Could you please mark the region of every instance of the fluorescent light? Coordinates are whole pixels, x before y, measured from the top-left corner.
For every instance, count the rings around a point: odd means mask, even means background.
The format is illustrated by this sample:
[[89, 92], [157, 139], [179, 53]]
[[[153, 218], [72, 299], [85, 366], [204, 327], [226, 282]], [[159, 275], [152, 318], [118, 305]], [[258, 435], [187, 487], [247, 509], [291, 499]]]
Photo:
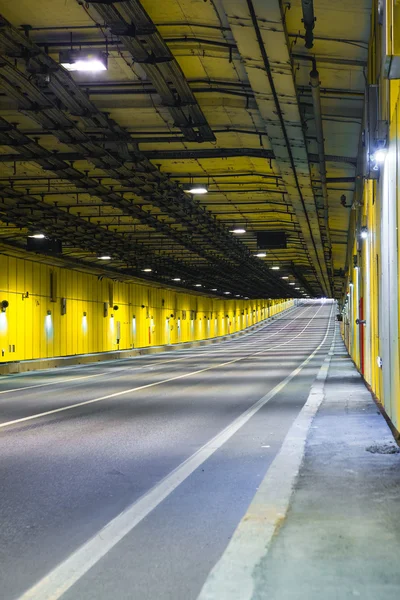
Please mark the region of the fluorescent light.
[[152, 272], [152, 269], [150, 268], [146, 268], [141, 270], [144, 272]]
[[100, 260], [111, 260], [111, 256], [107, 255], [103, 255], [96, 257]]
[[212, 288], [211, 291], [217, 291], [217, 288]]
[[192, 194], [197, 195], [203, 195], [209, 192], [206, 186], [201, 184], [192, 184], [187, 187], [185, 187], [185, 191]]
[[287, 276], [282, 276], [281, 279], [286, 280], [290, 278]]
[[240, 295], [238, 294], [236, 295], [234, 296], [236, 297], [240, 297]]
[[195, 287], [202, 287], [202, 284], [201, 284], [197, 283], [199, 284], [194, 284]]
[[300, 288], [298, 287], [293, 288], [296, 290], [300, 290]]
[[293, 282], [290, 282], [289, 285], [297, 285]]
[[33, 234], [28, 236], [28, 237], [36, 239], [44, 239], [46, 236], [45, 235], [41, 233], [36, 233], [38, 234]]
[[181, 281], [181, 278], [173, 278], [172, 281]]
[[73, 50], [69, 50], [60, 52], [60, 63], [65, 69], [69, 71], [93, 72], [98, 72], [107, 70], [107, 59], [106, 54], [97, 50], [88, 49], [79, 51]]
[[230, 233], [241, 234], [246, 233], [246, 229], [242, 228], [236, 228], [228, 231], [232, 232]]
[[271, 270], [278, 270], [281, 268], [278, 266], [273, 266], [272, 265]]
[[229, 295], [232, 293], [228, 291], [225, 291], [224, 293], [225, 295]]
[[264, 252], [258, 252], [260, 253], [256, 253], [255, 256], [259, 258], [263, 258], [267, 256], [268, 255]]

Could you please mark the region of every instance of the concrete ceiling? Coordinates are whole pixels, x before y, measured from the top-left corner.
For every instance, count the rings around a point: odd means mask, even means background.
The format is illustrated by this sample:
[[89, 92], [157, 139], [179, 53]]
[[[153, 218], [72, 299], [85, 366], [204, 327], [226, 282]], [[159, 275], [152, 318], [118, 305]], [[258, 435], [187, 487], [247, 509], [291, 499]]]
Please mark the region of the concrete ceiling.
[[[99, 267], [98, 254], [109, 253], [112, 257], [106, 268], [122, 276], [143, 277], [170, 285], [173, 278], [182, 280], [174, 284], [191, 289], [200, 282], [202, 291], [253, 297], [260, 296], [280, 297], [304, 292], [313, 295], [340, 295], [346, 263], [346, 240], [356, 175], [356, 158], [362, 120], [371, 0], [357, 0], [351, 3], [314, 0], [313, 48], [306, 48], [301, 0], [284, 4], [276, 0], [150, 0], [104, 3], [72, 0], [3, 1], [0, 34], [0, 240], [11, 247], [25, 247], [27, 234], [38, 230], [62, 240], [64, 256], [78, 265]], [[71, 48], [95, 48], [108, 52], [108, 70], [100, 73], [67, 73], [59, 64], [59, 51]], [[266, 250], [266, 258], [256, 258], [258, 231], [286, 231], [288, 241], [286, 249]], [[190, 181], [208, 184], [209, 194], [194, 197], [181, 190]], [[235, 225], [247, 230], [241, 236], [229, 232]], [[318, 88], [312, 91], [309, 72], [313, 70]]]

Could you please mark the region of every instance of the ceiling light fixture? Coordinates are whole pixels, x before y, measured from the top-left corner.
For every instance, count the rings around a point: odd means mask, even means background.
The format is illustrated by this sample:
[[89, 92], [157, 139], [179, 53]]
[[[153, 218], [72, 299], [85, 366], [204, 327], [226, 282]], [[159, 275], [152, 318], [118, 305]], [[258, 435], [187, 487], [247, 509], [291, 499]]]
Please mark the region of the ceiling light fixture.
[[208, 193], [208, 189], [205, 185], [201, 184], [191, 184], [187, 186], [184, 186], [184, 191], [191, 194], [196, 195], [203, 195]]
[[236, 228], [229, 230], [231, 233], [239, 234], [243, 234], [246, 233], [246, 229], [242, 228]]
[[181, 281], [181, 278], [174, 278], [171, 280], [177, 282]]
[[268, 255], [264, 252], [258, 252], [260, 253], [256, 253], [255, 256], [259, 258], [263, 258], [267, 256]]
[[367, 239], [368, 235], [368, 228], [366, 226], [362, 226], [360, 232], [360, 237], [363, 239]]
[[145, 268], [141, 270], [144, 272], [152, 272], [152, 269], [150, 268]]
[[194, 284], [195, 287], [202, 287], [202, 284], [196, 283], [198, 284]]
[[111, 260], [111, 256], [107, 255], [101, 255], [97, 257], [99, 260]]
[[84, 50], [66, 50], [60, 52], [59, 57], [60, 64], [68, 71], [95, 72], [99, 72], [107, 70], [107, 55], [103, 52], [93, 49], [88, 49]]
[[36, 239], [44, 239], [45, 237], [46, 236], [42, 233], [38, 233], [30, 235], [28, 237]]
[[225, 291], [224, 293], [225, 295], [229, 295], [232, 293], [228, 291]]
[[215, 291], [213, 292], [217, 291], [217, 288], [212, 288], [211, 291]]
[[278, 266], [273, 266], [272, 265], [271, 270], [278, 270], [281, 268]]
[[293, 283], [295, 282], [290, 282], [289, 285], [293, 285], [292, 286], [297, 284]]
[[290, 278], [287, 276], [282, 276], [281, 279], [286, 280]]

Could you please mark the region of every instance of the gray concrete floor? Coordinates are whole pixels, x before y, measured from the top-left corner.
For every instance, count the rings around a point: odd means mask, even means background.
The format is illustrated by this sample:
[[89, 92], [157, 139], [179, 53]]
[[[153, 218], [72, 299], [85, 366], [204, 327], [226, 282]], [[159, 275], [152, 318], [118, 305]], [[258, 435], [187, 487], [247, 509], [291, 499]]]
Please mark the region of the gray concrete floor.
[[342, 341], [338, 339], [325, 388], [325, 399], [313, 423], [306, 447], [305, 457], [296, 488], [285, 523], [275, 537], [269, 552], [254, 570], [255, 589], [253, 596], [254, 600], [347, 600], [357, 598], [376, 600], [398, 596], [400, 589], [400, 454], [372, 454], [366, 449], [375, 445], [397, 448], [390, 431], [352, 362], [348, 357]]

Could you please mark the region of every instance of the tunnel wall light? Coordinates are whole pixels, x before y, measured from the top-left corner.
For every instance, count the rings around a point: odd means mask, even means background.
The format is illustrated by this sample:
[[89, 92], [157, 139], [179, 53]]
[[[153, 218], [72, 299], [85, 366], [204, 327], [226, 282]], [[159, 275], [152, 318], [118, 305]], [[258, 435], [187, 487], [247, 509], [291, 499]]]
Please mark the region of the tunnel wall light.
[[107, 255], [101, 255], [97, 257], [99, 260], [111, 260], [111, 256]]
[[264, 252], [259, 252], [255, 254], [256, 257], [260, 258], [264, 258], [268, 255]]
[[229, 230], [232, 233], [238, 234], [242, 234], [246, 233], [246, 229], [242, 228], [234, 228]]
[[45, 237], [46, 236], [42, 233], [35, 233], [30, 235], [27, 237], [34, 239], [44, 239]]
[[60, 52], [59, 57], [60, 64], [69, 71], [94, 72], [107, 71], [107, 56], [106, 54], [95, 49], [87, 49], [85, 50], [65, 50]]

